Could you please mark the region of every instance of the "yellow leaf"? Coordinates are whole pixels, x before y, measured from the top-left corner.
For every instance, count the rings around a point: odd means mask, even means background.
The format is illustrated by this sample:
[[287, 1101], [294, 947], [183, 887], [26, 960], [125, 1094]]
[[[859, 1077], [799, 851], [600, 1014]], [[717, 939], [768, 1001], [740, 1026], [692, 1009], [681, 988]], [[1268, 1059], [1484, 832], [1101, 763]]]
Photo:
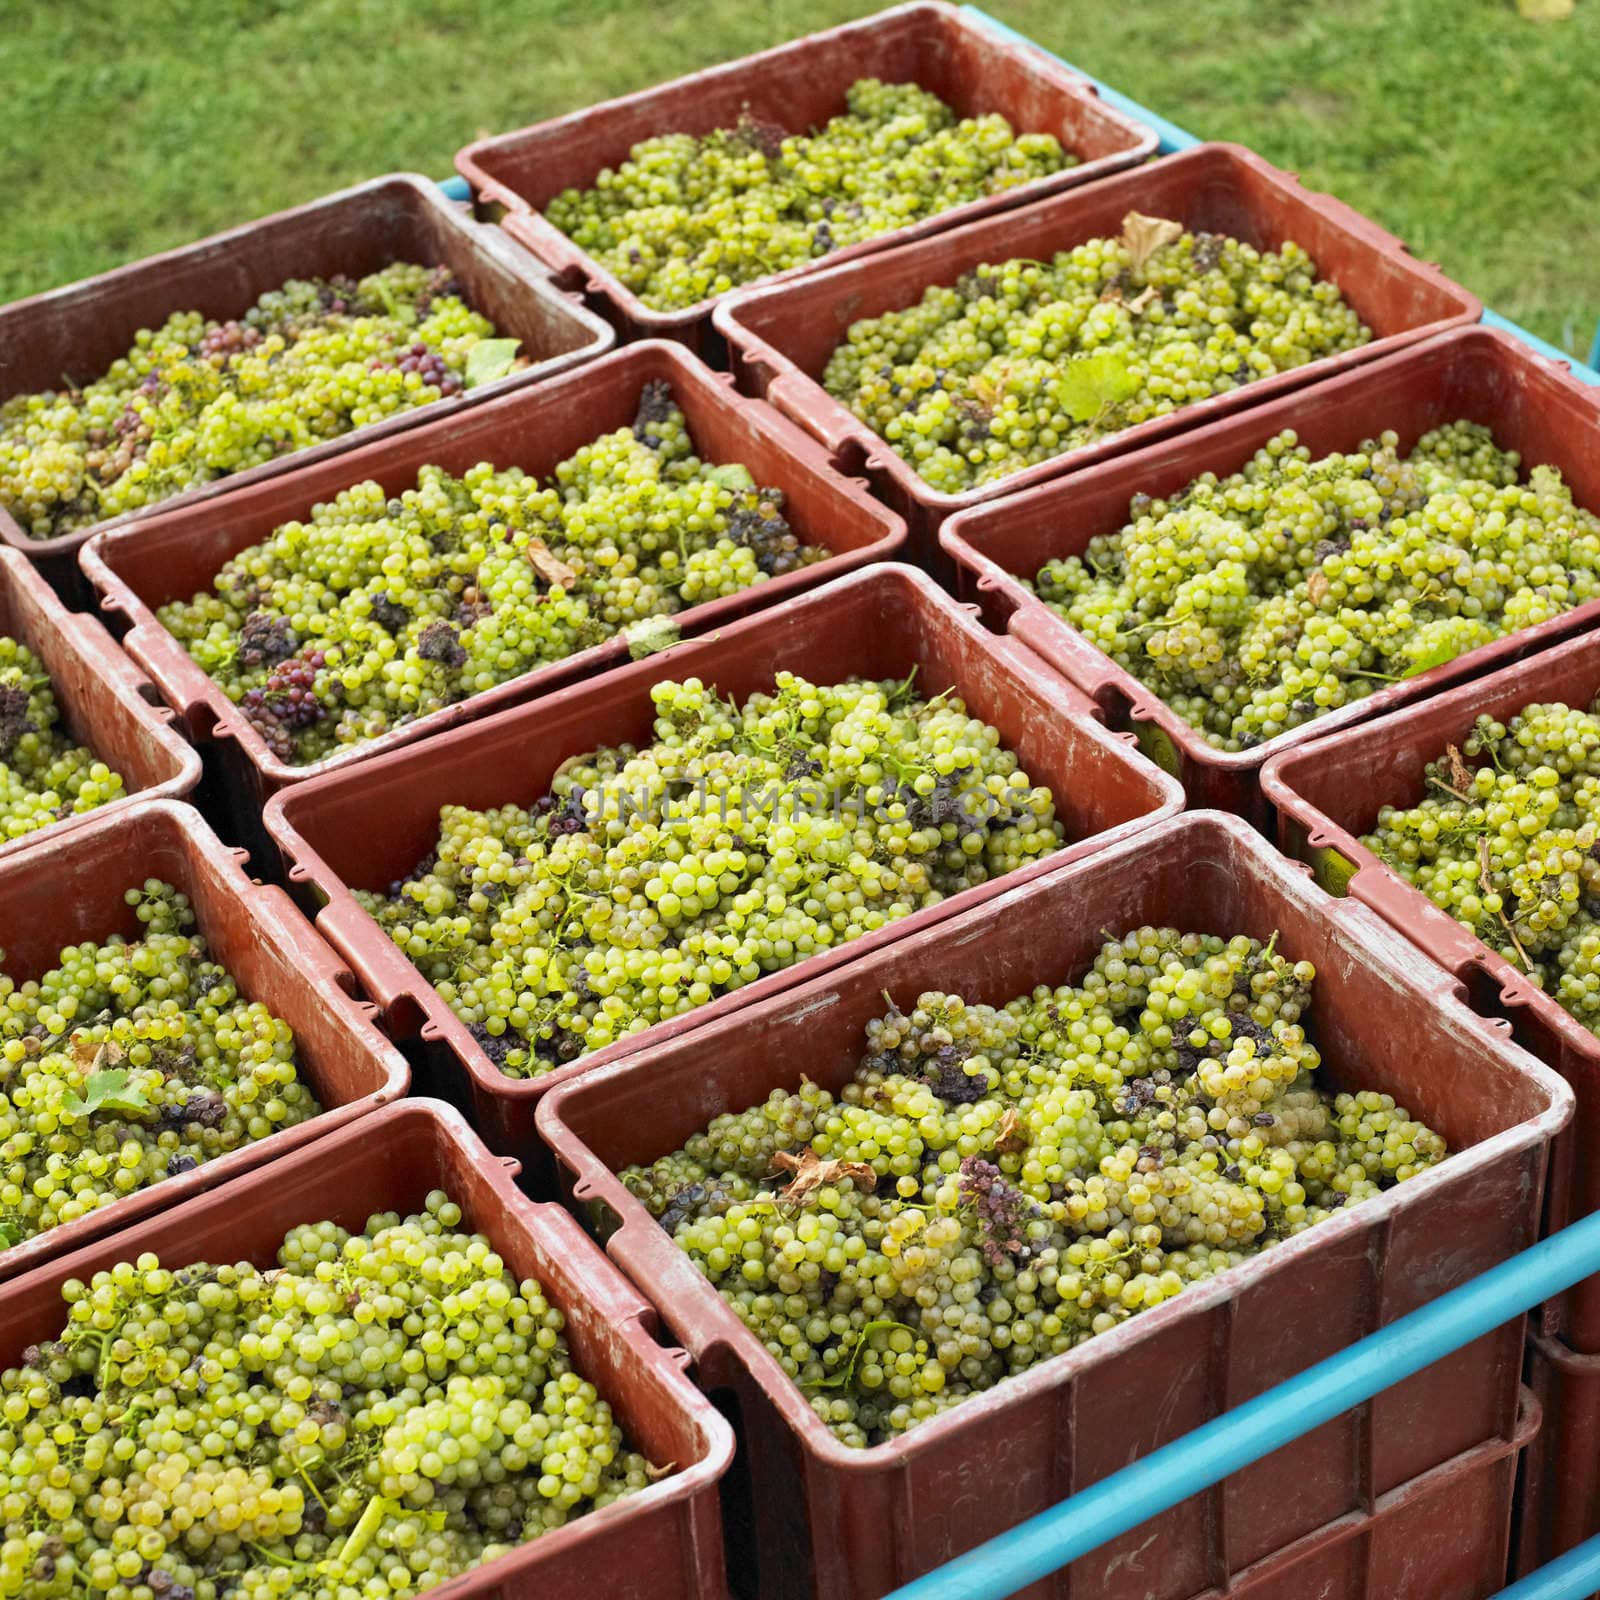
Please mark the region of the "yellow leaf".
[[849, 1179], [862, 1191], [870, 1192], [876, 1185], [876, 1173], [869, 1164], [836, 1159], [822, 1160], [809, 1145], [797, 1155], [782, 1150], [773, 1156], [772, 1165], [775, 1170], [791, 1173], [791, 1180], [781, 1196], [787, 1202], [800, 1204], [817, 1189]]
[[570, 590], [578, 579], [574, 569], [555, 556], [541, 539], [535, 536], [530, 538], [525, 549], [526, 558], [538, 574], [550, 584]]
[[1122, 242], [1129, 253], [1133, 271], [1140, 271], [1149, 259], [1161, 249], [1181, 238], [1184, 231], [1182, 224], [1174, 220], [1147, 216], [1131, 210], [1123, 220]]
[[1027, 1148], [1028, 1138], [1026, 1131], [1022, 1127], [1015, 1107], [1008, 1107], [1003, 1115], [995, 1147], [996, 1151], [1002, 1153], [1019, 1153]]

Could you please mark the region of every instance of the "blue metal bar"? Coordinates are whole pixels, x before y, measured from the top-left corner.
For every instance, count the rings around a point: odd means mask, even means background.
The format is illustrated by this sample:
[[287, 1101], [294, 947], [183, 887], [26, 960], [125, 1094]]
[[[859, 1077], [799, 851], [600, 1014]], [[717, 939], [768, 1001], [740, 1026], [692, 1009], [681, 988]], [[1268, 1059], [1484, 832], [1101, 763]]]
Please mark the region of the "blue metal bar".
[[1075, 65], [1054, 54], [977, 6], [968, 4], [961, 7], [965, 12], [990, 29], [1012, 41], [1050, 56], [1089, 81], [1107, 103], [1144, 123], [1158, 133], [1162, 153], [1170, 153], [1188, 148], [1200, 142], [1195, 136], [1137, 102], [1113, 87], [1102, 82]]
[[1568, 364], [1574, 377], [1587, 384], [1600, 385], [1600, 372], [1566, 352], [1542, 339], [1486, 307], [1481, 321], [1486, 325], [1504, 330], [1525, 343], [1541, 354]]
[[1596, 331], [1588, 359], [1588, 364], [1591, 369], [1600, 370], [1600, 324], [1597, 324]]
[[438, 181], [438, 185], [448, 199], [459, 202], [471, 201], [471, 189], [466, 179], [459, 175], [453, 175], [445, 179]]
[[1600, 1213], [1595, 1213], [1278, 1386], [891, 1594], [886, 1600], [1001, 1600], [1272, 1452], [1600, 1270]]
[[1500, 1592], [1495, 1600], [1586, 1600], [1600, 1588], [1600, 1536], [1590, 1540]]

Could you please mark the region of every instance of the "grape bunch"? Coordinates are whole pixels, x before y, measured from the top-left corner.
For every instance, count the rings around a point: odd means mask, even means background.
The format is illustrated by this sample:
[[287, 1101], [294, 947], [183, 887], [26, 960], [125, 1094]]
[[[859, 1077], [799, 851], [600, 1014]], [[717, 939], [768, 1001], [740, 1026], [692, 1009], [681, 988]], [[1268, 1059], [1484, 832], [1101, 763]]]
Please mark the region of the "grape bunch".
[[784, 670], [772, 690], [736, 705], [696, 678], [654, 685], [654, 743], [597, 750], [565, 761], [538, 803], [483, 811], [444, 806], [436, 847], [405, 880], [356, 898], [443, 996], [499, 1069], [511, 1077], [532, 1078], [1053, 852], [1066, 838], [1049, 790], [1036, 785], [988, 727], [949, 692], [918, 699], [909, 681], [818, 686]]
[[664, 381], [645, 385], [634, 424], [600, 436], [558, 465], [549, 480], [479, 462], [458, 478], [431, 464], [420, 469], [416, 486], [391, 499], [375, 481], [358, 483], [229, 560], [207, 591], [160, 608], [159, 619], [227, 693], [280, 759], [298, 764], [316, 761], [614, 636], [632, 625], [734, 594], [829, 557], [826, 547], [802, 543], [785, 518], [783, 491], [759, 486], [740, 463], [714, 465], [696, 456], [685, 418]]
[[1589, 1029], [1600, 1029], [1600, 707], [1577, 709], [1556, 702], [1525, 705], [1507, 724], [1481, 715], [1461, 748], [1451, 746], [1425, 770], [1426, 794], [1415, 807], [1383, 806], [1373, 832], [1362, 839], [1382, 860], [1521, 971]]
[[469, 307], [449, 269], [397, 263], [362, 279], [291, 280], [264, 295], [240, 318], [219, 322], [196, 311], [175, 311], [158, 330], [140, 330], [129, 352], [93, 381], [13, 397], [0, 405], [0, 505], [31, 538], [48, 539], [86, 528], [463, 390], [470, 352], [495, 332], [489, 321]]
[[1124, 529], [1090, 541], [1082, 556], [1050, 561], [1032, 585], [1048, 605], [1223, 751], [1244, 751], [1505, 635], [1539, 624], [1600, 596], [1600, 517], [1578, 506], [1555, 467], [1537, 466], [1523, 483], [1518, 453], [1501, 449], [1484, 426], [1459, 421], [1425, 434], [1407, 455], [1391, 431], [1353, 451], [1314, 458], [1289, 430], [1271, 440], [1242, 471], [1224, 479], [1205, 473], [1168, 501], [1136, 494]]
[[515, 1281], [486, 1236], [465, 1232], [460, 1207], [435, 1190], [419, 1215], [375, 1214], [357, 1235], [329, 1221], [295, 1227], [284, 1237], [275, 1266], [197, 1263], [170, 1270], [148, 1253], [62, 1286], [68, 1316], [59, 1338], [28, 1347], [23, 1364], [0, 1377], [0, 1596], [39, 1600], [402, 1600], [434, 1588], [662, 1475], [626, 1443], [607, 1402], [572, 1365], [560, 1314], [535, 1280]]
[[668, 134], [636, 144], [620, 167], [601, 171], [591, 189], [568, 189], [549, 201], [544, 214], [650, 307], [675, 310], [974, 200], [1011, 189], [1077, 164], [1051, 134], [1016, 134], [998, 113], [961, 119], [940, 99], [913, 83], [892, 84], [862, 78], [847, 91], [847, 110], [814, 132], [796, 134], [746, 113], [737, 125], [704, 135]]
[[620, 1176], [808, 1396], [817, 1415], [848, 1445], [877, 1445], [1284, 1239], [1441, 1161], [1445, 1143], [1384, 1093], [1331, 1093], [1316, 1082], [1320, 1056], [1308, 1033], [1315, 969], [1257, 941], [1143, 926], [1106, 942], [1079, 985], [1040, 987], [997, 1008], [933, 991], [868, 1023], [860, 1066], [835, 1095], [811, 1081], [715, 1119], [680, 1150]]
[[291, 1029], [264, 1006], [243, 998], [229, 972], [210, 958], [186, 896], [153, 878], [126, 894], [141, 926], [141, 937], [68, 946], [55, 969], [20, 984], [0, 972], [0, 1250], [112, 1204], [122, 1197], [310, 1118], [322, 1109], [298, 1075]]
[[74, 744], [63, 726], [48, 674], [39, 660], [22, 642], [0, 634], [0, 842], [15, 839], [73, 816], [85, 814], [124, 794], [124, 780], [89, 749]]
[[855, 322], [826, 364], [823, 385], [940, 492], [958, 493], [995, 482], [1032, 465], [1245, 384], [1366, 343], [1371, 332], [1294, 241], [1268, 252], [1223, 234], [1185, 232], [1178, 223], [1129, 213], [1121, 238], [1093, 238], [1046, 261], [1016, 259], [976, 268], [951, 285], [930, 286], [917, 304]]

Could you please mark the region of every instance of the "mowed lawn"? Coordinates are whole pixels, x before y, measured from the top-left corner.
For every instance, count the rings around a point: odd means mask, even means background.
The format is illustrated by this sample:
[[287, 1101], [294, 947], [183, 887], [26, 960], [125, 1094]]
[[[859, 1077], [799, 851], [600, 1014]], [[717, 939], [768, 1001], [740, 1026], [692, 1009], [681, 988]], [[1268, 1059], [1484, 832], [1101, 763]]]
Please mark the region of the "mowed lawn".
[[[447, 174], [455, 149], [478, 134], [517, 126], [878, 9], [844, 0], [345, 0], [0, 0], [0, 302], [62, 283], [389, 169]], [[1576, 354], [1586, 350], [1600, 304], [1600, 0], [1579, 0], [1571, 19], [1530, 24], [1501, 0], [993, 0], [1000, 18], [1204, 137], [1242, 141], [1367, 212], [1501, 311]]]

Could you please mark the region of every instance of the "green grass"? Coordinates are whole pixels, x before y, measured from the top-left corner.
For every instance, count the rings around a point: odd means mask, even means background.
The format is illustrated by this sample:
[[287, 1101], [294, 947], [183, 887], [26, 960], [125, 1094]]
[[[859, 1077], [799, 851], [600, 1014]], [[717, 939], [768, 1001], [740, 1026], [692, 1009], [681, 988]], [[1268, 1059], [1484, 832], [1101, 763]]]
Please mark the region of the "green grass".
[[[74, 279], [389, 169], [447, 173], [454, 150], [480, 133], [515, 127], [876, 9], [846, 0], [702, 0], [693, 6], [649, 0], [99, 0], [28, 5], [18, 0], [0, 31], [0, 191], [5, 197], [0, 302]], [[993, 0], [1002, 19], [1201, 136], [1242, 141], [1370, 214], [1505, 314], [1576, 353], [1585, 350], [1600, 304], [1600, 138], [1595, 135], [1600, 0], [1581, 0], [1569, 21], [1525, 23], [1504, 0], [1154, 0]]]

